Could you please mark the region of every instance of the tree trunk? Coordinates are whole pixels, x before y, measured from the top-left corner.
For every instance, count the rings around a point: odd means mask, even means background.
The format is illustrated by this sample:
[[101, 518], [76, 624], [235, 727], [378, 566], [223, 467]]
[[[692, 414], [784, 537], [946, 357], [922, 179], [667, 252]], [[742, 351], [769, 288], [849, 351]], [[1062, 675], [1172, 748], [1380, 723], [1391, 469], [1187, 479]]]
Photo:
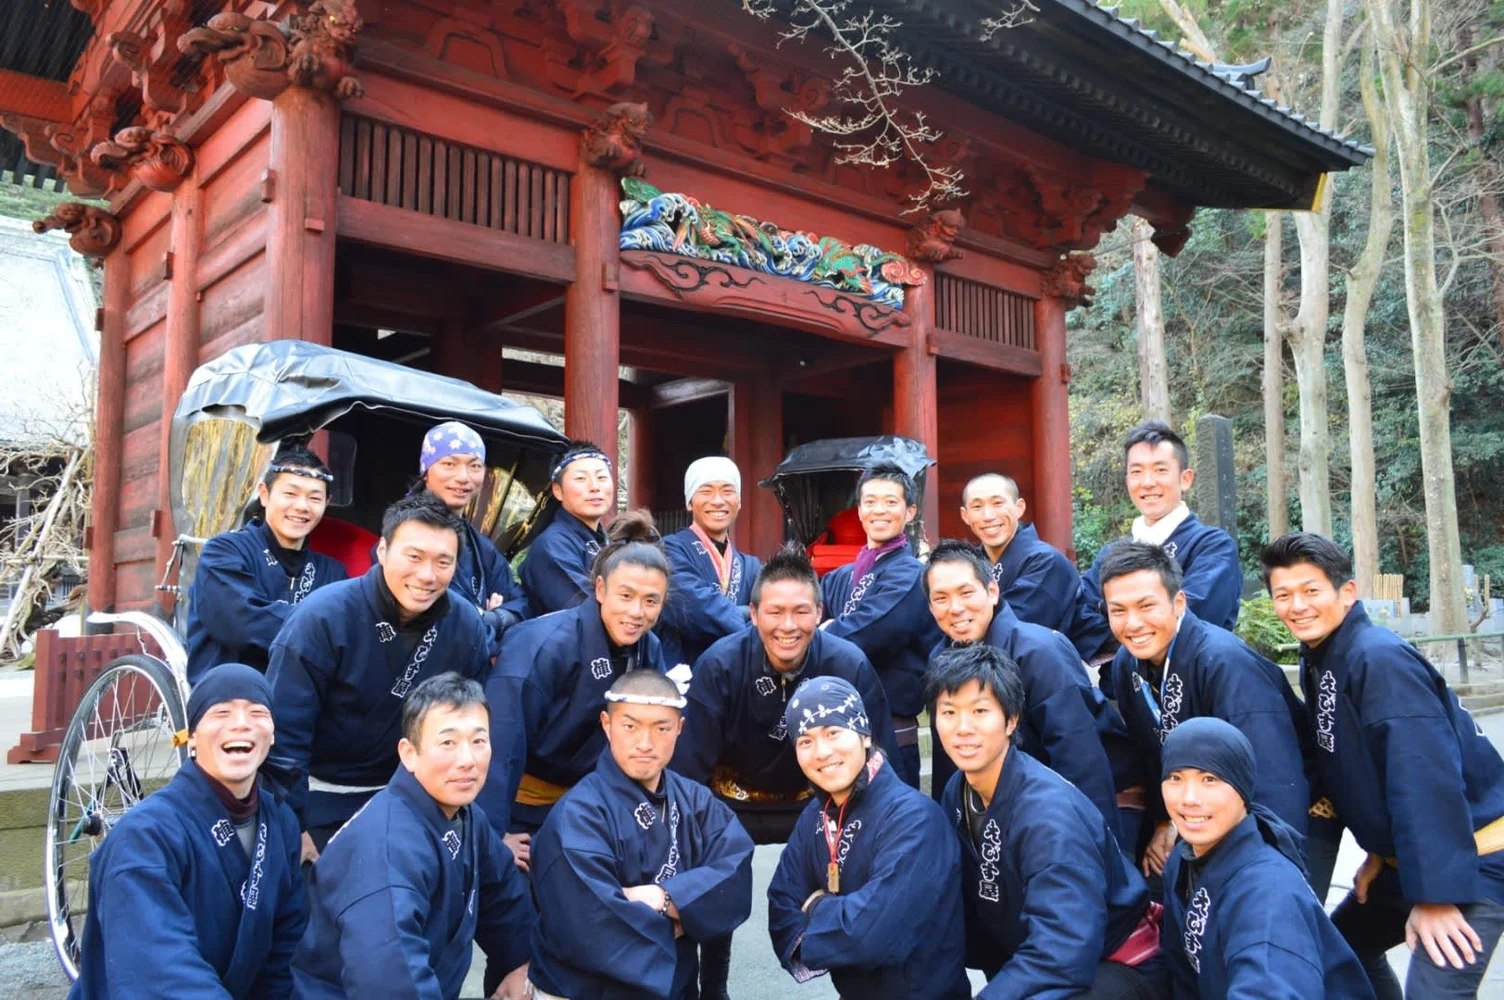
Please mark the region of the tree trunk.
[[[1479, 157], [1476, 176], [1479, 194], [1479, 211], [1489, 252], [1487, 257], [1491, 280], [1491, 287], [1497, 335], [1500, 339], [1500, 346], [1504, 349], [1504, 223], [1498, 197], [1499, 172], [1490, 153], [1485, 147], [1486, 130], [1483, 97], [1471, 87], [1479, 67], [1477, 56], [1473, 54], [1463, 58], [1460, 68], [1460, 89], [1463, 94], [1467, 138]], [[1471, 25], [1464, 21], [1457, 30], [1457, 46], [1459, 51], [1464, 51], [1473, 45]]]
[[1445, 351], [1445, 315], [1435, 268], [1433, 188], [1427, 143], [1428, 86], [1426, 77], [1432, 57], [1430, 0], [1411, 0], [1408, 23], [1401, 29], [1393, 0], [1365, 0], [1376, 35], [1385, 103], [1391, 121], [1401, 178], [1406, 288], [1416, 377], [1419, 430], [1430, 566], [1430, 624], [1434, 634], [1467, 631], [1451, 447], [1449, 411], [1450, 390]]
[[1170, 421], [1170, 409], [1159, 259], [1159, 252], [1151, 240], [1153, 227], [1145, 220], [1135, 215], [1132, 219], [1132, 251], [1135, 274], [1135, 305], [1138, 340], [1143, 418]]
[[1378, 571], [1378, 539], [1370, 377], [1365, 344], [1365, 320], [1392, 234], [1394, 220], [1388, 160], [1389, 124], [1374, 78], [1372, 39], [1364, 42], [1359, 79], [1363, 106], [1369, 121], [1375, 154], [1370, 164], [1371, 186], [1370, 222], [1364, 249], [1347, 275], [1342, 347], [1348, 403], [1351, 474], [1350, 493], [1353, 561], [1359, 597], [1372, 598]]
[[1284, 457], [1285, 439], [1285, 421], [1282, 379], [1282, 321], [1280, 311], [1280, 292], [1282, 283], [1283, 213], [1271, 212], [1267, 214], [1264, 262], [1264, 355], [1262, 380], [1266, 453], [1268, 536], [1272, 539], [1285, 534], [1289, 529]]
[[[1314, 211], [1295, 214], [1295, 226], [1300, 245], [1301, 275], [1300, 303], [1295, 318], [1287, 329], [1299, 388], [1300, 408], [1299, 490], [1303, 529], [1330, 536], [1332, 531], [1329, 456], [1331, 446], [1328, 413], [1328, 389], [1325, 365], [1325, 342], [1329, 317], [1329, 198]], [[1336, 129], [1342, 48], [1343, 0], [1328, 0], [1323, 34], [1320, 127], [1330, 130]]]

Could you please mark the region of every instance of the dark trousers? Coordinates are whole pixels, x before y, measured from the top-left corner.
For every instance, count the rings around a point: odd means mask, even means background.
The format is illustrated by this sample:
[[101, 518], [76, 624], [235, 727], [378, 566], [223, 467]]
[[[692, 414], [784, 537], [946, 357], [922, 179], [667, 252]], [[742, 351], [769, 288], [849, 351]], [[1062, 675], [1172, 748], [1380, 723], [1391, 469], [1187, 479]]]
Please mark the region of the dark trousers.
[[1341, 820], [1313, 816], [1308, 818], [1305, 848], [1309, 884], [1318, 899], [1325, 905], [1344, 830]]
[[1460, 970], [1436, 966], [1421, 945], [1412, 955], [1403, 995], [1385, 953], [1405, 942], [1405, 926], [1411, 907], [1401, 894], [1398, 872], [1388, 867], [1370, 885], [1367, 903], [1360, 904], [1351, 892], [1332, 914], [1333, 921], [1365, 968], [1378, 1000], [1447, 1000], [1476, 997], [1504, 927], [1504, 905], [1490, 901], [1459, 905], [1459, 910], [1485, 946], [1473, 964]]
[[907, 784], [916, 789], [920, 788], [921, 758], [917, 744], [909, 746], [899, 746], [897, 756], [891, 762], [898, 776]]
[[1077, 1000], [1159, 1000], [1166, 995], [1166, 977], [1163, 965], [1158, 957], [1135, 967], [1109, 961], [1099, 963], [1092, 987], [1086, 992], [1077, 995]]
[[931, 767], [931, 796], [934, 801], [940, 802], [950, 778], [956, 773], [956, 768], [941, 744], [934, 723], [931, 721], [930, 728]]

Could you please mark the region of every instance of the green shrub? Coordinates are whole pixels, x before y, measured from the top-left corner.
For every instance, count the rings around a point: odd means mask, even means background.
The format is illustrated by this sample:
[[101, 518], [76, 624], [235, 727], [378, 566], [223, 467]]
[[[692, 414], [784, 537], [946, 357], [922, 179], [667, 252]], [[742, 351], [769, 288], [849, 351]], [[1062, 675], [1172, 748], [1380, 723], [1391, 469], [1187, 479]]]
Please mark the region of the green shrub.
[[1297, 663], [1297, 653], [1293, 650], [1281, 652], [1278, 647], [1296, 642], [1295, 637], [1278, 617], [1269, 596], [1262, 595], [1252, 599], [1243, 600], [1236, 628], [1236, 634], [1257, 651], [1277, 663], [1292, 664]]

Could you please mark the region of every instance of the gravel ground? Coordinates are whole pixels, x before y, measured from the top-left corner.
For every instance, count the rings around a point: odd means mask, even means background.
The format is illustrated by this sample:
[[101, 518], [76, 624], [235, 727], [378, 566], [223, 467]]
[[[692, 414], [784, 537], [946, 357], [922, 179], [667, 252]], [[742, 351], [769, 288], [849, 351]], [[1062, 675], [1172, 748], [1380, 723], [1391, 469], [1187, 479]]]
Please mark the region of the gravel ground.
[[62, 1000], [67, 996], [69, 984], [62, 970], [50, 941], [10, 943], [0, 944], [0, 1000]]

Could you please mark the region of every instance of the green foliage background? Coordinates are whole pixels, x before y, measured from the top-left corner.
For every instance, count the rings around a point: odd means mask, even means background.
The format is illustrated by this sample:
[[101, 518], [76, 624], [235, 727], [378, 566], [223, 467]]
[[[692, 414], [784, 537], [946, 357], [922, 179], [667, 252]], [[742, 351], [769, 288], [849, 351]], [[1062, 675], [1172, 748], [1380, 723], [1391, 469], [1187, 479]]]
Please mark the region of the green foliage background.
[[[1252, 576], [1267, 529], [1262, 394], [1262, 290], [1264, 213], [1203, 209], [1192, 222], [1193, 236], [1177, 258], [1161, 258], [1173, 422], [1193, 439], [1195, 419], [1210, 412], [1231, 418], [1235, 429], [1239, 541], [1245, 569]], [[1102, 543], [1124, 535], [1134, 513], [1123, 487], [1120, 441], [1139, 416], [1137, 339], [1134, 321], [1134, 276], [1125, 223], [1096, 248], [1095, 303], [1068, 316], [1077, 554], [1086, 566]], [[1497, 581], [1504, 579], [1504, 354], [1492, 306], [1488, 263], [1477, 255], [1462, 261], [1447, 295], [1448, 351], [1453, 380], [1452, 435], [1463, 558]], [[1413, 369], [1401, 254], [1398, 171], [1394, 169], [1396, 225], [1368, 318], [1367, 347], [1371, 375], [1382, 572], [1404, 574], [1411, 603], [1425, 605], [1428, 570]], [[1243, 63], [1273, 53], [1283, 81], [1295, 81], [1283, 99], [1314, 116], [1324, 2], [1256, 0], [1188, 3], [1224, 60]], [[1331, 299], [1327, 351], [1334, 527], [1339, 542], [1350, 542], [1348, 420], [1340, 342], [1346, 272], [1366, 241], [1371, 172], [1360, 168], [1334, 177], [1331, 225]], [[1439, 192], [1452, 233], [1477, 232], [1476, 197], [1468, 197], [1468, 171], [1482, 159], [1504, 154], [1491, 102], [1484, 148], [1466, 149], [1459, 86], [1437, 88], [1432, 169], [1451, 158]], [[1293, 367], [1285, 350], [1286, 471], [1292, 527], [1301, 524], [1296, 478], [1299, 421]], [[1352, 56], [1345, 73], [1341, 120], [1348, 136], [1372, 145], [1357, 93], [1358, 59]], [[1172, 39], [1179, 35], [1154, 0], [1126, 0], [1122, 10]], [[1298, 297], [1298, 242], [1287, 219], [1284, 239], [1286, 303], [1292, 313]], [[1481, 40], [1504, 32], [1503, 3], [1482, 7], [1473, 34]], [[1486, 65], [1471, 84], [1478, 94], [1504, 93], [1504, 75]], [[1450, 243], [1438, 236], [1438, 268], [1443, 278], [1452, 265]], [[1348, 29], [1362, 18], [1358, 4], [1351, 4]]]

